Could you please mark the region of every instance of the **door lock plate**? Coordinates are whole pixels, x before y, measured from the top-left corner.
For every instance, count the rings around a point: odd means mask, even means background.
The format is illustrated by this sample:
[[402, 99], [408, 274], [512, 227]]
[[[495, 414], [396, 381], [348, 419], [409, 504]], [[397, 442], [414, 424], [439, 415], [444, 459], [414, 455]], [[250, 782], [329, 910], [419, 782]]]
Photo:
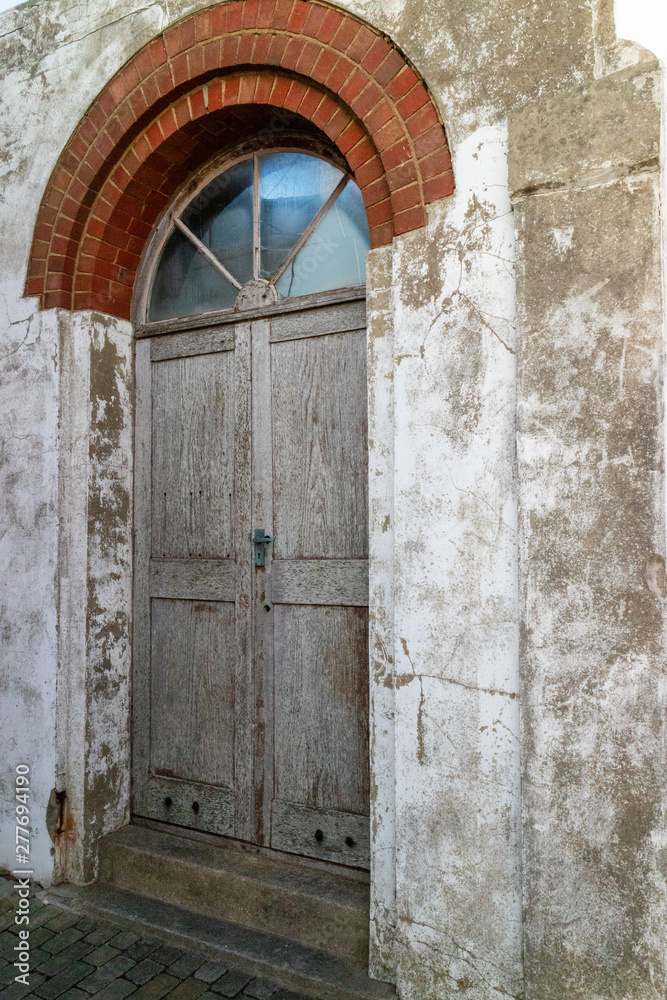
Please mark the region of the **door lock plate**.
[[261, 528], [254, 531], [251, 536], [251, 540], [254, 545], [254, 564], [258, 567], [264, 567], [266, 559], [266, 544], [274, 542], [275, 538], [267, 535], [265, 529]]

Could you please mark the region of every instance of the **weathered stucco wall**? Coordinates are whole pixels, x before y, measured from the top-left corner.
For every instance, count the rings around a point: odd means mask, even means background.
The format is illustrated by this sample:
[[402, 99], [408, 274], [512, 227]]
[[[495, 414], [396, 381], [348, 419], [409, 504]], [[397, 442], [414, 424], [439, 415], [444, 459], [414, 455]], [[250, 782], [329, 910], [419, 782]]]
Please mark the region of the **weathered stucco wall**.
[[[520, 264], [519, 480], [521, 508], [524, 874], [527, 995], [538, 998], [616, 996], [645, 999], [665, 996], [665, 920], [667, 901], [664, 858], [665, 832], [664, 549], [664, 491], [662, 304], [659, 215], [659, 75], [654, 61], [538, 104], [510, 117], [511, 169]], [[547, 143], [536, 123], [547, 117], [552, 126]]]
[[[404, 998], [514, 996], [603, 998], [664, 996], [663, 778], [661, 678], [664, 538], [661, 324], [655, 66], [633, 70], [637, 47], [615, 43], [610, 0], [350, 0], [341, 5], [389, 34], [423, 74], [443, 114], [454, 158], [457, 193], [431, 209], [428, 226], [369, 257], [369, 374], [371, 394], [371, 553], [374, 835], [371, 966], [377, 977], [395, 979]], [[95, 876], [95, 836], [127, 821], [131, 492], [131, 329], [104, 316], [43, 313], [21, 295], [39, 199], [65, 142], [103, 84], [144, 43], [207, 0], [95, 0], [73, 7], [63, 0], [35, 1], [0, 17], [2, 164], [0, 317], [3, 465], [3, 696], [10, 750], [38, 768], [34, 794], [35, 848], [42, 880], [53, 875], [44, 815], [52, 787], [68, 788], [67, 832], [60, 840], [54, 876], [85, 881]], [[0, 863], [9, 863], [13, 849], [3, 821]], [[514, 269], [515, 223], [520, 264], [517, 323]], [[0, 787], [5, 814], [11, 803], [5, 772]], [[520, 462], [516, 469], [517, 359]]]

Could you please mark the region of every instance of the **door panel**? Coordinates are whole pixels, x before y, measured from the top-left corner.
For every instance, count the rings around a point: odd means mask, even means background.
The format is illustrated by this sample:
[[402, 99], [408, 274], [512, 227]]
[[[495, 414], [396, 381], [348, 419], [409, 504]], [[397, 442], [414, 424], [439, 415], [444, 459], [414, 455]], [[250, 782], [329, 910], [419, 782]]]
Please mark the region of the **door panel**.
[[368, 546], [367, 515], [367, 454], [366, 347], [365, 330], [316, 336], [272, 344], [273, 435], [275, 558], [280, 559], [318, 558], [367, 558]]
[[275, 798], [314, 808], [362, 814], [368, 809], [369, 793], [368, 745], [368, 678], [360, 665], [367, 654], [367, 609], [339, 607], [276, 606], [275, 617]]
[[163, 600], [152, 600], [151, 745], [151, 769], [155, 774], [215, 785], [233, 786], [234, 758], [233, 727], [228, 724], [234, 713], [235, 666], [234, 629], [234, 605], [209, 601]]
[[154, 362], [152, 366], [153, 393], [152, 508], [152, 556], [166, 558], [230, 558], [232, 547], [232, 517], [234, 434], [234, 351], [226, 350], [219, 353]]

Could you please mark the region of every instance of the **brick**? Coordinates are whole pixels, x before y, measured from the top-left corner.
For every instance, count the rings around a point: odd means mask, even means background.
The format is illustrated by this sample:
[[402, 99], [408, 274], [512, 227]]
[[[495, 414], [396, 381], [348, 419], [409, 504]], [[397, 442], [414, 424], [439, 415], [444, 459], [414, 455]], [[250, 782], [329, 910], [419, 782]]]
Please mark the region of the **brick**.
[[393, 218], [393, 210], [390, 198], [385, 200], [369, 208], [367, 211], [368, 222], [370, 227], [387, 222]]
[[169, 995], [170, 1000], [197, 1000], [208, 988], [208, 984], [194, 978], [190, 977], [183, 980]]
[[74, 987], [61, 995], [60, 1000], [87, 1000], [87, 994], [80, 990]]
[[392, 191], [397, 190], [409, 184], [418, 182], [419, 178], [416, 166], [414, 160], [410, 158], [387, 172], [386, 176], [389, 187]]
[[125, 979], [117, 979], [104, 988], [95, 995], [97, 1000], [122, 1000], [135, 992], [138, 989], [135, 985]]
[[167, 54], [172, 57], [194, 45], [196, 40], [196, 32], [194, 20], [191, 18], [180, 22], [168, 30], [164, 35], [164, 41]]
[[332, 9], [328, 9], [325, 18], [319, 29], [317, 37], [324, 44], [329, 45], [339, 29], [344, 19], [344, 15], [339, 11]]
[[200, 10], [193, 19], [194, 23], [196, 44], [211, 37], [211, 26], [212, 20], [210, 10]]
[[120, 954], [110, 960], [98, 968], [90, 975], [81, 981], [79, 985], [81, 989], [83, 989], [92, 994], [98, 993], [101, 989], [121, 976], [134, 965], [133, 960], [125, 954]]
[[367, 53], [363, 58], [361, 62], [362, 67], [370, 73], [374, 73], [376, 69], [380, 66], [391, 50], [390, 46], [385, 39], [378, 36]]
[[385, 168], [388, 171], [411, 159], [412, 153], [408, 141], [404, 138], [399, 142], [387, 149], [382, 151], [381, 158]]
[[275, 0], [259, 0], [256, 23], [258, 28], [265, 29], [272, 27], [275, 8]]
[[131, 969], [125, 974], [128, 979], [138, 985], [143, 985], [157, 975], [164, 971], [165, 966], [150, 959], [145, 959]]
[[209, 984], [216, 982], [223, 975], [228, 971], [226, 966], [221, 963], [212, 960], [205, 963], [194, 973], [195, 978], [199, 979]]
[[305, 42], [302, 48], [301, 54], [296, 63], [296, 71], [306, 76], [310, 75], [313, 67], [321, 52], [321, 48], [313, 42]]
[[108, 942], [107, 944], [98, 947], [90, 952], [85, 960], [96, 967], [100, 967], [121, 953]]
[[437, 124], [422, 135], [415, 139], [414, 144], [415, 155], [420, 159], [424, 157], [438, 148], [446, 145], [446, 141], [444, 131], [441, 125]]
[[382, 90], [374, 83], [371, 81], [354, 101], [352, 107], [355, 113], [358, 117], [363, 118], [381, 103], [386, 104]]
[[72, 964], [66, 969], [56, 976], [48, 980], [38, 988], [33, 991], [44, 1000], [55, 1000], [71, 987], [75, 985], [90, 973], [91, 966], [84, 962], [77, 962]]
[[319, 37], [319, 33], [324, 23], [327, 13], [327, 9], [317, 4], [311, 4], [300, 33], [314, 38]]
[[271, 36], [268, 34], [255, 35], [255, 43], [252, 52], [251, 63], [263, 65], [265, 64], [268, 51], [271, 41]]
[[453, 172], [450, 171], [442, 175], [431, 178], [423, 184], [424, 200], [427, 203], [449, 196], [453, 193], [455, 186]]
[[[376, 134], [385, 126], [395, 118], [391, 105], [387, 102], [383, 101], [367, 114], [363, 118], [364, 125], [375, 139]], [[400, 133], [402, 136], [402, 129]]]
[[361, 27], [359, 23], [346, 16], [331, 42], [332, 47], [342, 52], [346, 52], [350, 46]]
[[423, 207], [419, 206], [393, 216], [394, 228], [397, 235], [403, 233], [412, 231], [423, 227], [426, 221]]
[[287, 25], [287, 29], [295, 34], [300, 34], [310, 11], [310, 4], [301, 0], [295, 0]]
[[386, 87], [399, 73], [405, 65], [404, 59], [395, 49], [391, 49], [387, 56], [373, 73], [374, 78], [382, 87]]
[[317, 82], [324, 83], [329, 75], [338, 58], [337, 54], [328, 49], [322, 49], [311, 71], [311, 78]]
[[425, 88], [420, 84], [408, 93], [405, 97], [398, 101], [397, 105], [397, 109], [400, 115], [404, 118], [408, 118], [429, 102], [429, 97]]
[[326, 134], [335, 142], [338, 137], [346, 128], [350, 121], [349, 115], [345, 109], [339, 108], [330, 120], [324, 127]]
[[198, 956], [187, 954], [178, 959], [167, 968], [167, 973], [175, 976], [180, 979], [185, 979], [193, 974], [201, 965], [201, 958]]
[[226, 37], [222, 40], [221, 52], [221, 67], [232, 67], [237, 65], [237, 58], [239, 42], [238, 36]]
[[272, 27], [279, 30], [284, 30], [287, 28], [291, 14], [293, 5], [293, 0], [277, 0], [272, 19]]
[[437, 114], [432, 104], [430, 102], [406, 120], [406, 124], [408, 131], [413, 138], [417, 138], [438, 123]]
[[166, 966], [171, 964], [186, 954], [185, 950], [168, 945], [164, 945], [151, 956], [153, 960]]
[[341, 99], [351, 105], [361, 95], [368, 83], [367, 73], [358, 67], [354, 69], [338, 92]]
[[187, 59], [188, 71], [190, 80], [194, 80], [204, 72], [204, 54], [202, 45], [198, 44], [194, 48], [189, 50], [187, 54]]
[[[347, 160], [350, 167], [355, 172], [367, 166], [369, 162], [376, 156], [376, 150], [371, 140], [366, 135], [362, 140], [347, 153]], [[379, 170], [383, 169], [380, 161], [378, 157]]]
[[428, 179], [442, 173], [450, 172], [452, 167], [451, 157], [449, 151], [446, 147], [441, 147], [419, 161], [419, 167], [420, 173], [423, 179]]
[[398, 101], [409, 93], [416, 87], [422, 85], [417, 75], [410, 66], [405, 65], [400, 71], [388, 84], [385, 91], [392, 100]]
[[[147, 939], [141, 939], [126, 949], [126, 954], [138, 962], [146, 958], [157, 950], [161, 945], [159, 941]], [[142, 225], [138, 220], [134, 220], [131, 229], [132, 232], [135, 226]], [[146, 226], [146, 230], [139, 233], [145, 237], [149, 235], [150, 231]]]
[[172, 991], [175, 987], [179, 985], [179, 981], [174, 977], [164, 974], [155, 977], [144, 985], [133, 995], [136, 1000], [159, 1000]]
[[25, 987], [22, 983], [13, 982], [2, 991], [0, 993], [1, 1000], [18, 1000], [29, 995], [33, 991], [40, 987], [44, 982], [44, 977], [39, 975], [32, 974], [30, 977], [30, 985]]
[[83, 960], [86, 956], [91, 949], [91, 946], [79, 940], [75, 944], [56, 955], [48, 957], [48, 953], [43, 952], [45, 957], [41, 963], [37, 964], [35, 955], [31, 950], [31, 964], [41, 972], [47, 975], [52, 976], [58, 974], [75, 961]]
[[322, 101], [323, 93], [319, 90], [313, 87], [309, 87], [297, 109], [299, 114], [307, 119], [311, 119]]
[[95, 921], [89, 917], [83, 917], [78, 921], [77, 926], [85, 933], [89, 933], [95, 930], [97, 926]]
[[391, 200], [395, 215], [413, 208], [421, 203], [421, 192], [418, 184], [412, 184], [392, 193]]
[[390, 189], [384, 176], [377, 180], [362, 189], [362, 193], [364, 204], [367, 209], [376, 204], [390, 197]]
[[380, 154], [386, 149], [390, 149], [403, 139], [404, 133], [400, 123], [394, 118], [375, 132], [372, 132], [373, 140]]
[[267, 51], [266, 64], [278, 66], [280, 65], [290, 40], [286, 35], [272, 35], [269, 47]]
[[255, 36], [251, 34], [245, 34], [240, 37], [238, 43], [237, 60], [239, 64], [250, 63], [255, 42]]
[[9, 985], [14, 981], [16, 973], [12, 962], [2, 959], [5, 963], [2, 970], [0, 970], [0, 984], [4, 987]]
[[250, 981], [252, 977], [238, 971], [230, 971], [214, 984], [211, 986], [211, 990], [225, 997], [230, 998], [236, 997]]
[[109, 940], [108, 944], [113, 947], [123, 951], [140, 941], [140, 935], [130, 931], [122, 931], [114, 937]]
[[339, 57], [330, 72], [325, 82], [327, 87], [335, 93], [340, 91], [353, 69], [353, 64], [344, 58]]
[[54, 933], [41, 926], [35, 932], [31, 931], [30, 939], [31, 947], [40, 947], [44, 945], [54, 937]]
[[362, 24], [347, 50], [346, 56], [359, 64], [372, 46], [377, 36], [374, 31]]

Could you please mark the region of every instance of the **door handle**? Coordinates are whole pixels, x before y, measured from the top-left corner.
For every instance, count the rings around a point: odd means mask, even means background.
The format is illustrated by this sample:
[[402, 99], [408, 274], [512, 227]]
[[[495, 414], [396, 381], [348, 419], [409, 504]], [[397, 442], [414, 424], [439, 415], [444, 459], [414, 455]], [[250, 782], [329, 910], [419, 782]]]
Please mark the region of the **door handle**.
[[264, 528], [254, 530], [250, 537], [254, 545], [254, 564], [258, 567], [265, 567], [266, 544], [274, 542], [275, 538], [267, 535]]

